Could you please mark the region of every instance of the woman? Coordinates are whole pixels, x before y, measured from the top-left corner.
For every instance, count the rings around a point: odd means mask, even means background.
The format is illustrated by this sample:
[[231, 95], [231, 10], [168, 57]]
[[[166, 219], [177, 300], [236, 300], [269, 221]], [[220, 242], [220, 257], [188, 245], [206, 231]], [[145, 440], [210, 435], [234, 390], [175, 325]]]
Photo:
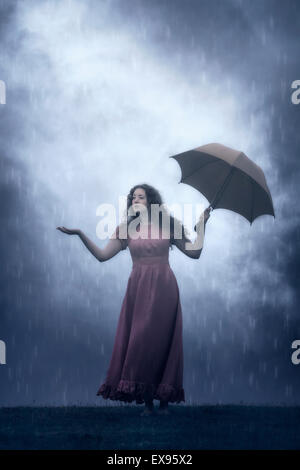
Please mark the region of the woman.
[[[169, 414], [168, 403], [185, 401], [184, 392], [182, 387], [183, 373], [182, 316], [180, 297], [176, 278], [169, 264], [169, 248], [174, 244], [186, 255], [194, 259], [199, 259], [202, 249], [205, 225], [210, 215], [209, 207], [205, 210], [196, 226], [197, 239], [192, 243], [186, 235], [186, 231], [181, 223], [167, 212], [158, 191], [150, 185], [142, 184], [133, 187], [127, 197], [127, 215], [131, 213], [126, 222], [119, 225], [104, 249], [100, 249], [79, 229], [70, 230], [63, 227], [56, 228], [67, 234], [77, 234], [88, 249], [100, 262], [107, 261], [122, 250], [129, 248], [133, 264], [121, 310], [111, 358], [105, 381], [100, 387], [97, 393], [107, 399], [131, 402], [135, 400], [137, 404], [146, 403], [141, 416], [154, 414], [153, 398], [160, 401], [158, 413]], [[151, 207], [159, 207], [158, 219], [152, 216]], [[169, 231], [165, 230], [165, 220], [169, 221]], [[126, 236], [122, 235], [125, 228]], [[190, 243], [189, 248], [185, 243]]]

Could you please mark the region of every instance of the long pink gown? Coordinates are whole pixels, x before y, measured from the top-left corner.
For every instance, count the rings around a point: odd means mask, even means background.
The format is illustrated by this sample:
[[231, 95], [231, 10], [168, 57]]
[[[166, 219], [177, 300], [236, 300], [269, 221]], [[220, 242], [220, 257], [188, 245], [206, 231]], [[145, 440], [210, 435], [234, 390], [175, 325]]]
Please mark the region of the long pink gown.
[[169, 254], [170, 240], [162, 238], [161, 229], [159, 233], [159, 239], [151, 239], [150, 223], [140, 231], [146, 230], [148, 239], [119, 238], [119, 225], [115, 233], [121, 242], [123, 251], [128, 246], [133, 263], [121, 309], [112, 354], [105, 381], [100, 387], [97, 394], [107, 399], [131, 402], [135, 400], [137, 404], [144, 403], [146, 398], [175, 402], [185, 401], [183, 385], [183, 352], [182, 329], [182, 314], [179, 290], [176, 278], [169, 264]]

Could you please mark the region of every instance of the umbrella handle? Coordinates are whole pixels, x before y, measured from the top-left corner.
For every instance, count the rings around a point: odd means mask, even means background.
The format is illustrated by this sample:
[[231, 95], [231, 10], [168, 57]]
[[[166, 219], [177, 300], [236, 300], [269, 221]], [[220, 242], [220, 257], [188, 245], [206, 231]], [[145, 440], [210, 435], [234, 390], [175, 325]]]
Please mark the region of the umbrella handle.
[[[210, 214], [213, 210], [213, 207], [210, 205], [206, 208], [209, 209], [210, 209]], [[194, 231], [197, 231], [196, 227], [197, 223], [194, 227]]]

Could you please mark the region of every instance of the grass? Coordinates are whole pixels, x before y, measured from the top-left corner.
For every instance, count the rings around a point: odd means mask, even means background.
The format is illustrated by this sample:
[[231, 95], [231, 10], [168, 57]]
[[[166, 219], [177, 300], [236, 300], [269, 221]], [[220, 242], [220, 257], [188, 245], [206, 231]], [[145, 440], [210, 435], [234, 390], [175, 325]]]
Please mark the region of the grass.
[[229, 405], [201, 406], [180, 406], [173, 404], [169, 405], [171, 415], [165, 417], [160, 415], [143, 417], [139, 416], [143, 406], [63, 407], [16, 407], [0, 408], [0, 449], [94, 449], [111, 450], [134, 449], [138, 450], [147, 449], [177, 449], [300, 449], [300, 407]]

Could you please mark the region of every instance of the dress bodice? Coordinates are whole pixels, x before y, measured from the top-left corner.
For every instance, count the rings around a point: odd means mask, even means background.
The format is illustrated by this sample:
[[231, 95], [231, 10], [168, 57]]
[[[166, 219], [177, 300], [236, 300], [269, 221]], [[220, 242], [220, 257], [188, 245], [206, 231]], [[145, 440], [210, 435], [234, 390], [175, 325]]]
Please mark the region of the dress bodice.
[[122, 249], [126, 249], [128, 246], [133, 263], [139, 259], [149, 257], [158, 259], [159, 258], [168, 263], [170, 243], [170, 239], [164, 232], [164, 236], [162, 229], [152, 224], [148, 224], [145, 226], [139, 226], [133, 239], [129, 234], [125, 240], [118, 237], [122, 245]]
[[139, 231], [137, 228], [137, 232], [141, 235], [138, 239], [128, 237], [128, 245], [133, 262], [137, 261], [140, 258], [150, 257], [156, 258], [160, 257], [164, 260], [168, 261], [169, 254], [170, 240], [169, 238], [163, 238], [162, 234], [162, 230], [155, 226], [148, 224], [147, 226], [143, 226]]

